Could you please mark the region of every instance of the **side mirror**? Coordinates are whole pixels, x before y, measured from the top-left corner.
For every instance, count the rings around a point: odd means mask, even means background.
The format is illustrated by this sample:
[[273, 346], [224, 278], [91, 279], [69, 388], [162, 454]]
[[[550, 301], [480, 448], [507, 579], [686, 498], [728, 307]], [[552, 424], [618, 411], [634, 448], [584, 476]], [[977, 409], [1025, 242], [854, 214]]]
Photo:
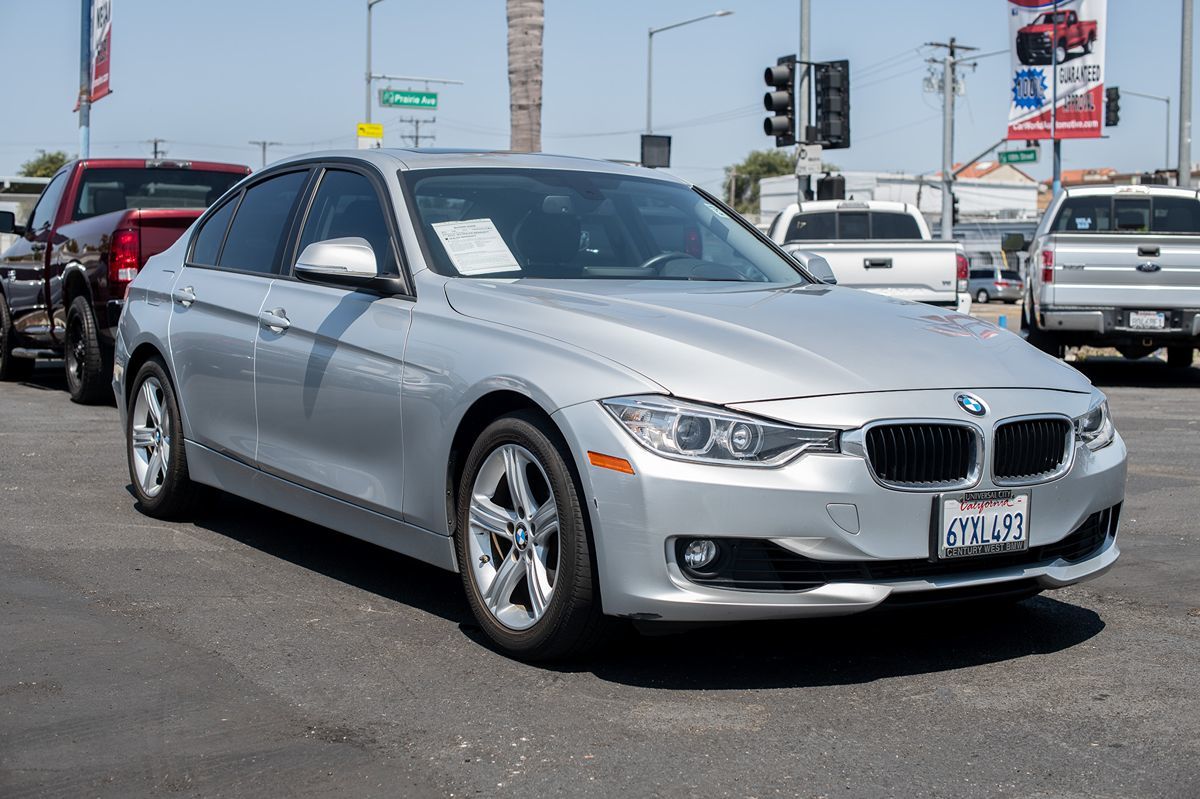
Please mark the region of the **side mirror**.
[[791, 257], [795, 260], [810, 274], [824, 284], [837, 285], [837, 279], [828, 260], [822, 256], [816, 254], [797, 250], [790, 253]]
[[1002, 250], [1006, 252], [1019, 252], [1027, 250], [1031, 241], [1022, 234], [1014, 232], [1006, 234], [1003, 238], [1001, 244]]
[[405, 288], [401, 279], [394, 275], [380, 275], [377, 270], [376, 256], [369, 242], [362, 237], [346, 237], [315, 242], [306, 246], [294, 266], [294, 274], [299, 280], [354, 289], [368, 289], [385, 293], [403, 293]]
[[0, 234], [10, 234], [18, 232], [16, 223], [15, 214], [11, 211], [0, 211]]

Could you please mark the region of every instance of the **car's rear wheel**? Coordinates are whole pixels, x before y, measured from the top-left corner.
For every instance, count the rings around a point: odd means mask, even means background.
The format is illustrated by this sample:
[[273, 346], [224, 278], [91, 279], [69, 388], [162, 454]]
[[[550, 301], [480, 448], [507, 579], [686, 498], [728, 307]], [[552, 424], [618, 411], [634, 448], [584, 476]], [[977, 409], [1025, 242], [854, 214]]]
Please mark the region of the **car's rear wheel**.
[[96, 404], [105, 400], [110, 396], [111, 388], [99, 339], [98, 326], [90, 303], [86, 296], [76, 296], [70, 305], [67, 318], [64, 359], [68, 391], [73, 401], [84, 404]]
[[976, 301], [980, 303], [987, 303], [990, 301], [990, 297], [987, 291], [981, 288], [976, 295]]
[[201, 488], [191, 481], [188, 472], [179, 408], [167, 372], [160, 361], [151, 359], [138, 370], [129, 396], [126, 426], [127, 452], [130, 477], [136, 497], [143, 512], [157, 518], [180, 518], [193, 510]]
[[466, 461], [458, 491], [456, 541], [459, 566], [470, 607], [485, 634], [504, 651], [526, 659], [541, 660], [580, 655], [596, 644], [605, 626], [580, 491], [569, 465], [569, 453], [558, 432], [544, 419], [529, 412], [516, 412], [497, 419], [480, 434]]
[[1175, 346], [1167, 348], [1167, 364], [1172, 368], [1188, 368], [1192, 365], [1194, 358], [1194, 349], [1189, 346]]
[[4, 296], [0, 293], [0, 380], [7, 381], [16, 381], [28, 379], [34, 370], [35, 360], [17, 357], [12, 353], [15, 346], [15, 338], [11, 314]]

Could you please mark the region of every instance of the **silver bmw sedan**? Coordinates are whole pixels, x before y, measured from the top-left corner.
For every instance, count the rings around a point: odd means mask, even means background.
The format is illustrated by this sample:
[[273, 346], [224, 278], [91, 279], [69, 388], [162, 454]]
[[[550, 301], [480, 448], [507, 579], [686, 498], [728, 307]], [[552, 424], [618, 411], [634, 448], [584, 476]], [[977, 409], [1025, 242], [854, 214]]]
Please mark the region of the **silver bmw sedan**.
[[1126, 471], [1126, 450], [1110, 419], [1105, 397], [1076, 371], [992, 325], [943, 310], [836, 286], [822, 258], [789, 257], [713, 196], [662, 173], [594, 160], [478, 152], [374, 150], [314, 154], [282, 162], [246, 178], [212, 206], [172, 248], [150, 260], [133, 283], [119, 329], [113, 384], [125, 431], [131, 480], [141, 510], [154, 517], [185, 517], [205, 487], [216, 487], [461, 574], [467, 602], [494, 644], [519, 658], [552, 658], [586, 652], [620, 619], [694, 622], [849, 614], [891, 604], [954, 600], [982, 608], [1093, 578], [1113, 566]]

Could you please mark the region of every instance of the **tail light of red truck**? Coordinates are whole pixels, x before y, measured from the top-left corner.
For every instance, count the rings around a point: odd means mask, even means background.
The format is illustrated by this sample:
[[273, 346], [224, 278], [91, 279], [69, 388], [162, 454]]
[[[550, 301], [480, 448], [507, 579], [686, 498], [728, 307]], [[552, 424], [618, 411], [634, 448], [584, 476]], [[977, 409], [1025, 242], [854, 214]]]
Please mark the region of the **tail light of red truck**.
[[136, 276], [141, 264], [141, 239], [139, 229], [122, 229], [114, 232], [112, 237], [109, 255], [108, 278], [110, 293], [115, 297], [123, 297], [127, 286]]

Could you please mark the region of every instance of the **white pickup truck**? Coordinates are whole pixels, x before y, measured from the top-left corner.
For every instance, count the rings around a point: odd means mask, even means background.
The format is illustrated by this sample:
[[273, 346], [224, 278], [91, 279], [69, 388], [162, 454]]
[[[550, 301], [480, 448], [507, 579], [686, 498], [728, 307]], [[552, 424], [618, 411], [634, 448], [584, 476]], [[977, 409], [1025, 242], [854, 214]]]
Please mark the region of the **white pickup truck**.
[[955, 308], [966, 313], [971, 304], [967, 289], [968, 263], [961, 245], [952, 241], [933, 241], [924, 219], [915, 207], [902, 202], [833, 200], [805, 202], [788, 206], [773, 219], [767, 235], [787, 250], [799, 250], [821, 255], [829, 262], [839, 284], [908, 300]]
[[1170, 366], [1187, 367], [1193, 362], [1194, 350], [1200, 343], [1200, 195], [1194, 189], [1136, 186], [1077, 187], [1064, 190], [1048, 209], [1032, 241], [1006, 242], [1006, 250], [1027, 246], [1031, 257], [1021, 329], [1031, 343], [1049, 353], [1061, 356], [1066, 346], [1089, 345], [1114, 347], [1128, 358], [1140, 358], [1165, 346]]

